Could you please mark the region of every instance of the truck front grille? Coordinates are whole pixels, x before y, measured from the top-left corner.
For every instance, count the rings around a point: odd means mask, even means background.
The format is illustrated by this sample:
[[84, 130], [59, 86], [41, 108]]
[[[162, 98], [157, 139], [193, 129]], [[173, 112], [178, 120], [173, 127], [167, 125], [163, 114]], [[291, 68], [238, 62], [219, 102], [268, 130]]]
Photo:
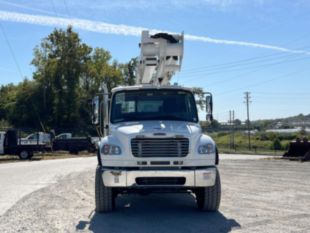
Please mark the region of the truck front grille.
[[132, 154], [136, 157], [184, 157], [188, 154], [189, 148], [189, 142], [188, 138], [136, 138], [131, 140], [131, 146]]
[[149, 186], [156, 185], [184, 185], [186, 180], [185, 177], [138, 177], [140, 178], [136, 178], [136, 183], [139, 185], [146, 185], [144, 186], [151, 185]]

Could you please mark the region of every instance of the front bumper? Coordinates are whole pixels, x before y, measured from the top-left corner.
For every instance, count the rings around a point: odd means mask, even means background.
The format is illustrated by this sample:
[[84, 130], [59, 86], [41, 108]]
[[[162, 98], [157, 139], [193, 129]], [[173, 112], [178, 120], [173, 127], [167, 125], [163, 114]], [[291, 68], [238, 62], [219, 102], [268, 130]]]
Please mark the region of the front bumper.
[[[150, 187], [148, 186], [157, 187], [207, 187], [215, 185], [216, 173], [216, 167], [211, 167], [209, 168], [198, 169], [192, 170], [133, 170], [128, 171], [124, 170], [110, 169], [106, 169], [106, 168], [102, 170], [102, 176], [103, 182], [106, 187], [126, 187], [130, 188], [141, 187]], [[185, 179], [184, 184], [160, 184], [142, 185], [137, 182], [139, 178], [143, 179], [152, 178], [166, 179], [172, 178], [176, 178]]]

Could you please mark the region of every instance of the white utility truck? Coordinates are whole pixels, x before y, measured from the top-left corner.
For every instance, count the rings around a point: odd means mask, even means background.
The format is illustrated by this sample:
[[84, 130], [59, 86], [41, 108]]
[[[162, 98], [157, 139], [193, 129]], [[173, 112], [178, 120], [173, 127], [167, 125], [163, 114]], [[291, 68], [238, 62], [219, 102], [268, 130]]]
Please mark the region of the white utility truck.
[[[183, 34], [179, 35], [160, 33], [151, 36], [148, 31], [143, 31], [140, 45], [141, 53], [137, 68], [137, 78], [135, 86], [115, 87], [109, 94], [105, 85], [102, 86], [102, 95], [95, 97], [92, 102], [93, 108], [93, 122], [102, 138], [99, 142], [98, 159], [98, 166], [96, 170], [95, 189], [96, 212], [109, 212], [115, 208], [115, 199], [120, 195], [134, 193], [147, 194], [153, 192], [190, 192], [194, 194], [199, 209], [206, 211], [215, 211], [219, 208], [221, 196], [221, 189], [220, 176], [216, 166], [219, 160], [216, 145], [210, 137], [202, 133], [199, 123], [197, 107], [192, 89], [170, 84], [170, 80], [174, 73], [180, 70], [183, 56]], [[207, 115], [207, 120], [212, 120], [212, 97], [211, 93], [206, 93], [205, 104]]]

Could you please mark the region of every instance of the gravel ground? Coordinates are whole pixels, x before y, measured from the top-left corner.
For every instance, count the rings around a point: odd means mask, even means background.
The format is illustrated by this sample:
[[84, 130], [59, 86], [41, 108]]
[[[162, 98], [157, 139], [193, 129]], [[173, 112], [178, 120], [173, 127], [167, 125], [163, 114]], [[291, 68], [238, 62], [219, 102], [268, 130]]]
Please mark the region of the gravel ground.
[[85, 158], [63, 159], [56, 160], [38, 161], [31, 161], [15, 162], [3, 164], [0, 165], [0, 216], [15, 204], [15, 203], [28, 194], [57, 182], [60, 179], [74, 172], [79, 172], [91, 169], [96, 166], [97, 162], [95, 157], [89, 157]]
[[57, 182], [27, 195], [0, 217], [0, 226], [1, 232], [113, 232], [132, 232], [136, 233], [143, 232], [231, 232], [310, 232], [310, 163], [305, 163], [276, 160], [222, 160], [220, 167], [220, 172], [222, 180], [222, 199], [220, 211], [216, 213], [204, 213], [197, 210], [193, 196], [189, 194], [174, 194], [139, 196], [134, 195], [118, 197], [116, 211], [109, 214], [97, 214], [93, 212], [94, 206], [94, 175], [95, 169], [72, 173], [61, 179]]

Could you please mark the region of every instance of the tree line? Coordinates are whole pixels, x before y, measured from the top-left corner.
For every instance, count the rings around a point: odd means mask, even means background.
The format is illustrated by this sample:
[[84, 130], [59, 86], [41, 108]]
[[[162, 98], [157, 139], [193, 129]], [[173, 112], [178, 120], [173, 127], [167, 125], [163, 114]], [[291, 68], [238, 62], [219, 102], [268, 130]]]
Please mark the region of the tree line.
[[103, 82], [106, 83], [109, 90], [118, 85], [132, 85], [134, 82], [136, 59], [132, 59], [127, 63], [120, 63], [112, 58], [110, 52], [102, 48], [94, 48], [82, 42], [78, 34], [69, 26], [66, 30], [60, 29], [54, 29], [54, 31], [41, 41], [39, 45], [34, 48], [34, 56], [31, 63], [35, 68], [32, 79], [25, 79], [16, 85], [12, 84], [2, 85], [0, 88], [0, 124], [5, 125], [9, 125], [20, 128], [26, 127], [41, 130], [46, 130], [58, 128], [72, 129], [73, 128], [86, 128], [90, 126], [90, 121], [89, 100], [98, 93]]

